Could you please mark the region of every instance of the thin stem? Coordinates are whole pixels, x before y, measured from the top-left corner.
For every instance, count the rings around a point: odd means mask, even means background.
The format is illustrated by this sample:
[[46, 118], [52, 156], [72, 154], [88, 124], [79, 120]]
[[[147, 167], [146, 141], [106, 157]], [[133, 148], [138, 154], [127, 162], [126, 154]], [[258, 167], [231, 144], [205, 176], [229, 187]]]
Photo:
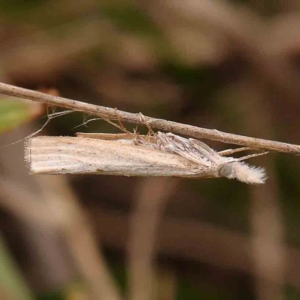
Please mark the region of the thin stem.
[[160, 119], [143, 116], [143, 120], [141, 120], [141, 113], [131, 113], [118, 110], [114, 108], [104, 107], [64, 98], [43, 93], [18, 87], [2, 83], [0, 83], [0, 93], [10, 96], [22, 98], [42, 103], [53, 106], [61, 107], [78, 111], [91, 115], [106, 119], [116, 120], [120, 120], [125, 122], [144, 125], [146, 123], [153, 128], [193, 137], [198, 139], [202, 138], [206, 139], [215, 140], [221, 142], [246, 146], [253, 148], [264, 149], [293, 154], [300, 154], [300, 145], [296, 145], [269, 140], [262, 139], [222, 132], [214, 129], [207, 129]]

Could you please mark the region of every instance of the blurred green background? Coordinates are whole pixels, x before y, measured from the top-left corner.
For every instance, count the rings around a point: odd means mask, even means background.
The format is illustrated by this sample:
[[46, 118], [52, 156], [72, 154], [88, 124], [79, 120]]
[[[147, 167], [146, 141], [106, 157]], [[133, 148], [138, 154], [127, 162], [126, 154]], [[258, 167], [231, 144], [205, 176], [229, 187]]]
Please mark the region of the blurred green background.
[[[201, 299], [300, 299], [300, 203], [299, 156], [273, 153], [248, 162], [266, 168], [269, 178], [264, 186], [248, 186], [242, 183], [225, 179], [186, 180], [171, 178], [131, 178], [107, 176], [29, 176], [23, 156], [23, 142], [11, 144], [24, 138], [40, 128], [54, 108], [3, 96], [0, 100], [0, 146], [0, 185], [0, 298], [9, 300], [38, 299], [178, 300]], [[143, 1], [119, 0], [62, 0], [0, 1], [0, 81], [69, 98], [192, 125], [245, 135], [299, 144], [300, 129], [300, 4], [299, 0], [271, 1], [165, 0]], [[79, 126], [90, 116], [74, 113], [51, 121], [44, 131], [43, 135], [74, 135], [77, 131], [94, 132], [119, 132], [104, 121], [91, 122], [86, 126]], [[214, 149], [222, 150], [236, 146], [206, 141]]]

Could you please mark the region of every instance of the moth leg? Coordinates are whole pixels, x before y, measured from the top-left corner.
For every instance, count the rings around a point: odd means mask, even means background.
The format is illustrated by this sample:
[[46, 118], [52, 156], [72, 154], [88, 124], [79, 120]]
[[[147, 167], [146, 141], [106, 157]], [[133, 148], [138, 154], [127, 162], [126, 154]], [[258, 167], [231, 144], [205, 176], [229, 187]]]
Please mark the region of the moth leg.
[[82, 126], [86, 126], [87, 127], [86, 125], [91, 122], [100, 120], [103, 118], [98, 118], [86, 119], [88, 118], [84, 116], [84, 120], [82, 124], [76, 125], [78, 126], [73, 127], [73, 129], [75, 129]]
[[238, 158], [237, 161], [243, 161], [251, 158], [260, 156], [265, 155], [269, 153], [269, 151], [266, 151], [262, 152], [253, 154]]
[[118, 127], [116, 123], [115, 126], [116, 126], [122, 131], [130, 135], [133, 135], [130, 131], [129, 132], [123, 124], [119, 114], [117, 110], [117, 108], [115, 108], [115, 111], [116, 117], [118, 121], [119, 124]]
[[248, 147], [241, 147], [239, 148], [233, 149], [229, 149], [221, 151], [218, 152], [219, 155], [224, 156], [230, 155], [236, 153], [244, 151], [255, 150], [255, 149]]
[[87, 122], [89, 122], [93, 120], [102, 119], [108, 123], [112, 125], [117, 128], [118, 128], [125, 133], [132, 136], [133, 134], [129, 131], [127, 130], [123, 124], [116, 108], [115, 107], [115, 111], [116, 119], [117, 119], [119, 124], [117, 124], [109, 119], [108, 117], [103, 117], [95, 119], [92, 119]]
[[155, 133], [151, 127], [148, 123], [144, 115], [140, 112], [139, 113], [139, 117], [141, 122], [147, 127], [149, 132], [150, 132], [150, 135], [155, 135]]
[[[241, 147], [239, 148], [233, 149], [229, 149], [217, 152], [219, 155], [224, 156], [230, 155], [236, 153], [244, 151], [254, 150], [258, 150], [250, 147]], [[199, 145], [213, 155], [215, 155], [216, 151], [211, 148], [206, 144], [198, 140], [192, 139], [190, 139], [192, 142]]]
[[76, 128], [83, 125], [87, 125], [89, 123], [93, 121], [101, 120], [101, 119], [112, 125], [117, 128], [118, 128], [122, 131], [129, 135], [133, 135], [132, 133], [125, 128], [121, 121], [119, 116], [117, 112], [117, 110], [115, 107], [116, 118], [119, 122], [119, 124], [117, 124], [109, 119], [108, 117], [104, 116], [102, 116], [98, 118], [93, 118], [83, 122], [84, 123], [80, 125], [75, 127]]

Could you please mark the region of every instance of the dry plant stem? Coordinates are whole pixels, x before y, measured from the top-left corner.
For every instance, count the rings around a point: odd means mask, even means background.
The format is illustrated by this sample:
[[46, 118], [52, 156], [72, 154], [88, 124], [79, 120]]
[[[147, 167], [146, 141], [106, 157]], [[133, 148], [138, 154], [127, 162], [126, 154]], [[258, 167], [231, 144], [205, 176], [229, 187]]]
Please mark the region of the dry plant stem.
[[41, 186], [48, 186], [43, 194], [48, 204], [49, 209], [56, 218], [60, 226], [60, 231], [63, 235], [69, 251], [78, 269], [79, 273], [84, 281], [91, 300], [121, 300], [122, 298], [111, 274], [104, 257], [94, 237], [93, 229], [90, 225], [88, 220], [83, 210], [78, 203], [76, 196], [71, 190], [67, 181], [60, 178], [49, 176], [41, 176], [38, 179]]
[[[83, 212], [80, 212], [76, 204], [70, 197], [69, 192], [63, 193], [63, 200], [69, 199], [72, 203], [61, 203], [59, 196], [55, 201], [52, 195], [49, 196], [54, 200], [48, 199], [48, 203], [51, 207], [46, 208], [39, 202], [33, 200], [37, 196], [18, 184], [18, 189], [15, 188], [17, 183], [3, 176], [0, 176], [0, 187], [1, 193], [0, 202], [0, 206], [12, 213], [12, 214], [25, 222], [25, 224], [30, 224], [43, 230], [47, 229], [54, 230], [61, 230], [82, 276], [88, 286], [88, 290], [92, 299], [99, 299], [120, 300], [121, 298], [111, 277], [106, 263], [95, 242], [93, 234], [86, 221]], [[54, 178], [46, 178], [47, 183]], [[62, 185], [66, 184], [63, 181]]]
[[[250, 219], [252, 231], [251, 240], [251, 244], [253, 260], [253, 269], [255, 276], [253, 281], [255, 285], [256, 295], [257, 300], [284, 299], [284, 289], [286, 282], [287, 253], [284, 244], [285, 243], [283, 214], [281, 209], [279, 191], [273, 159], [269, 156], [263, 160], [267, 167], [270, 178], [268, 184], [259, 189], [252, 188], [250, 192], [251, 198]], [[240, 102], [237, 103], [237, 108], [241, 111], [245, 111], [245, 116], [241, 122], [241, 126], [245, 126], [250, 134], [263, 133], [267, 135], [272, 135], [275, 127], [274, 121], [271, 116], [268, 104], [264, 101], [266, 92], [264, 84], [257, 84], [253, 78], [248, 76], [239, 83], [234, 85], [237, 89], [239, 85], [242, 92], [248, 94], [248, 99], [246, 99], [247, 105]], [[254, 115], [258, 118], [254, 126], [252, 115]]]
[[105, 119], [118, 120], [131, 123], [144, 125], [145, 122], [153, 128], [155, 128], [197, 138], [201, 138], [219, 141], [226, 143], [236, 144], [258, 149], [264, 149], [294, 154], [300, 154], [300, 146], [291, 144], [261, 139], [239, 135], [222, 132], [217, 130], [201, 128], [189, 125], [143, 116], [142, 119], [140, 113], [135, 114], [122, 111], [112, 108], [94, 105], [69, 99], [55, 96], [6, 84], [0, 82], [0, 93], [10, 96], [22, 98], [46, 104], [48, 105], [61, 107], [100, 117]]
[[[10, 178], [0, 175], [0, 187], [1, 193], [0, 202], [0, 206], [5, 209], [13, 215], [18, 218], [24, 222], [31, 223], [36, 226], [40, 227], [49, 227], [54, 229], [58, 229], [57, 228], [55, 221], [49, 213], [50, 212], [45, 210], [41, 202], [35, 201], [36, 195], [27, 189], [19, 183]], [[16, 190], [16, 185], [18, 187]]]
[[[27, 260], [30, 267], [28, 280], [30, 280], [31, 285], [40, 290], [45, 289], [57, 288], [69, 283], [75, 276], [75, 271], [74, 267], [66, 257], [66, 250], [64, 245], [62, 245], [57, 229], [57, 224], [51, 213], [47, 209], [42, 192], [49, 187], [45, 186], [41, 189], [36, 180], [40, 177], [28, 176], [28, 172], [24, 166], [22, 157], [23, 151], [23, 145], [19, 144], [9, 149], [1, 150], [0, 160], [2, 177], [1, 178], [3, 190], [0, 186], [1, 205], [11, 214], [15, 217], [15, 224], [22, 235], [22, 245], [27, 254]], [[9, 135], [2, 135], [0, 144], [8, 144], [13, 139], [18, 140], [23, 137], [28, 135], [35, 130], [26, 125], [15, 131], [13, 137]]]
[[[229, 272], [235, 270], [244, 274], [255, 276], [256, 274], [253, 267], [253, 258], [251, 246], [251, 242], [248, 235], [229, 230], [204, 222], [187, 220], [183, 220], [179, 218], [164, 218], [157, 233], [157, 248], [158, 254], [173, 258], [187, 259], [191, 261], [203, 263], [215, 267], [229, 270]], [[127, 215], [109, 210], [98, 210], [92, 212], [92, 217], [96, 224], [99, 236], [105, 246], [120, 250], [126, 248], [126, 242], [129, 237], [129, 231], [130, 221]], [[298, 288], [300, 287], [300, 278], [299, 274], [300, 266], [300, 251], [293, 247], [289, 247], [285, 246], [287, 260], [286, 277], [286, 283]], [[273, 278], [273, 274], [267, 273], [264, 279], [272, 282]], [[273, 245], [268, 242], [268, 246], [272, 249]], [[106, 231], [108, 227], [111, 231]]]
[[[55, 288], [69, 283], [79, 274], [85, 284], [85, 292], [90, 293], [90, 300], [118, 300], [122, 299], [105, 260], [101, 252], [99, 243], [95, 241], [93, 231], [83, 210], [79, 205], [75, 195], [70, 188], [66, 178], [51, 176], [28, 176], [27, 170], [20, 167], [22, 162], [21, 155], [23, 148], [20, 144], [7, 151], [2, 151], [0, 157], [1, 171], [5, 171], [4, 175], [0, 175], [0, 205], [14, 216], [23, 221], [24, 239], [26, 238], [25, 234], [29, 235], [29, 243], [34, 250], [30, 256], [34, 259], [32, 263], [38, 274], [40, 285], [49, 287], [50, 283]], [[18, 133], [17, 139], [35, 130], [23, 126], [22, 131]], [[68, 254], [72, 257], [74, 264], [66, 258]], [[7, 145], [7, 141], [2, 137], [1, 142]], [[75, 275], [74, 265], [78, 268]]]
[[[149, 300], [159, 298], [155, 294], [155, 265], [154, 261], [156, 252], [156, 238], [166, 202], [178, 185], [178, 181], [174, 179], [162, 178], [151, 178], [141, 181], [137, 187], [136, 196], [137, 203], [130, 219], [128, 253], [129, 257], [129, 300]], [[155, 194], [151, 192], [155, 190]]]

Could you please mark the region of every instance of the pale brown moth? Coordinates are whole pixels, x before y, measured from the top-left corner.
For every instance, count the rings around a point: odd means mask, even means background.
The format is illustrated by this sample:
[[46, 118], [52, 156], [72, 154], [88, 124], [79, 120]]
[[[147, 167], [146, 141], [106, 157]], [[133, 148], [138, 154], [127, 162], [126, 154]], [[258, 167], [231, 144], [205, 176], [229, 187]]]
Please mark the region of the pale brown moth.
[[266, 179], [265, 169], [251, 166], [242, 161], [268, 152], [257, 153], [239, 158], [225, 156], [241, 151], [250, 149], [246, 147], [217, 152], [201, 141], [191, 138], [187, 139], [171, 133], [153, 132], [147, 136], [135, 134], [80, 134], [76, 137], [36, 137], [28, 139], [25, 146], [25, 159], [28, 163], [30, 172], [34, 174], [94, 174], [136, 176], [169, 176], [193, 178], [213, 178], [224, 177], [241, 181], [250, 184], [263, 184]]

